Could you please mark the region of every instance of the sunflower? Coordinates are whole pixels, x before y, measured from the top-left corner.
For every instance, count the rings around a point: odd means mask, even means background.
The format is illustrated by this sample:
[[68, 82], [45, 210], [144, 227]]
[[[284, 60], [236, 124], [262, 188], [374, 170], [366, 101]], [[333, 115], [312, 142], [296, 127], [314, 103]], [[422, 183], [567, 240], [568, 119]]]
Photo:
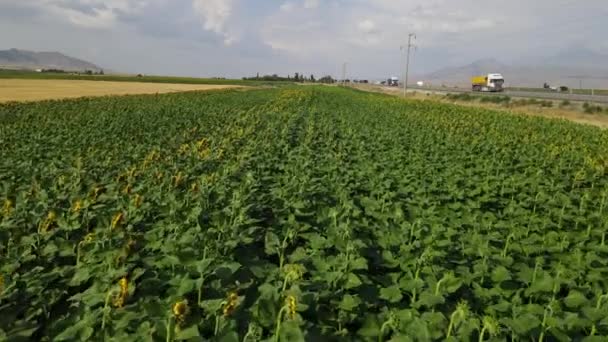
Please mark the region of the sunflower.
[[228, 296], [226, 303], [223, 309], [223, 313], [224, 317], [228, 317], [229, 316], [233, 313], [236, 308], [238, 304], [238, 296], [236, 292], [230, 292]]
[[83, 205], [82, 201], [79, 199], [73, 203], [72, 210], [73, 213], [77, 213], [82, 209]]
[[126, 299], [128, 295], [128, 281], [126, 276], [120, 279], [119, 282], [120, 293], [114, 299], [114, 306], [118, 308], [122, 308], [124, 306]]
[[13, 203], [11, 200], [7, 199], [4, 201], [3, 210], [3, 216], [6, 217], [10, 216], [13, 210]]
[[133, 202], [135, 207], [138, 208], [140, 207], [143, 202], [144, 199], [142, 195], [136, 194], [134, 199]]
[[45, 232], [47, 232], [51, 226], [55, 221], [57, 216], [55, 212], [54, 211], [50, 211], [47, 215], [46, 219], [43, 221], [40, 227], [40, 231]]
[[174, 187], [178, 187], [180, 185], [184, 178], [182, 172], [180, 171], [173, 177], [172, 178], [174, 183]]
[[84, 238], [83, 242], [88, 244], [92, 243], [94, 240], [95, 234], [93, 233], [88, 233]]
[[120, 224], [123, 221], [124, 215], [122, 212], [119, 212], [114, 215], [114, 216], [111, 223], [111, 227], [112, 229], [116, 229]]
[[184, 322], [189, 312], [189, 309], [187, 300], [183, 300], [178, 302], [173, 305], [172, 310], [173, 314], [178, 322]]
[[286, 300], [286, 304], [288, 309], [288, 313], [291, 319], [294, 319], [297, 309], [297, 301], [294, 295], [289, 295]]

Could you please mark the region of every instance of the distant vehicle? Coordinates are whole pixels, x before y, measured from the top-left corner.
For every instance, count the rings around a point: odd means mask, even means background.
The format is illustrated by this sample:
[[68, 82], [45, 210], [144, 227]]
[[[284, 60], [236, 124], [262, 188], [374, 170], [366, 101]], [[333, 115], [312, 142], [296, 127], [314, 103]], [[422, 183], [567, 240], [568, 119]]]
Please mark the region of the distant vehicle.
[[549, 90], [559, 92], [565, 92], [569, 91], [569, 88], [565, 86], [552, 86], [545, 82], [543, 85], [543, 88]]
[[495, 73], [491, 73], [493, 74], [489, 74], [482, 76], [478, 76], [472, 77], [471, 81], [472, 85], [472, 90], [482, 92], [501, 92], [505, 89], [503, 88], [504, 82], [504, 78], [501, 74]]
[[419, 81], [415, 84], [417, 84], [417, 86], [422, 87], [424, 86], [424, 82], [423, 81]]
[[393, 87], [398, 87], [399, 85], [399, 81], [398, 77], [394, 77], [394, 76], [387, 80], [387, 85]]
[[558, 91], [558, 88], [554, 86], [552, 86], [549, 84], [545, 82], [543, 85], [543, 88], [547, 90], [556, 91]]

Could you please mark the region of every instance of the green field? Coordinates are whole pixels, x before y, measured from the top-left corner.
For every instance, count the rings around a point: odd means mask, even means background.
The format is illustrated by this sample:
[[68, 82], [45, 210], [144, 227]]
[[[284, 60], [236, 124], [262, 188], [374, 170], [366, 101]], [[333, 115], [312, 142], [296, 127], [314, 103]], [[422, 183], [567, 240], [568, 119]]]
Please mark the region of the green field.
[[0, 341], [171, 341], [175, 340], [264, 341], [608, 341], [608, 176], [608, 131], [576, 124], [425, 101], [406, 100], [336, 87], [287, 87], [276, 89], [97, 98], [0, 105]]
[[[583, 95], [595, 95], [608, 96], [608, 90], [604, 89], [584, 89], [572, 88], [571, 90], [572, 94]], [[539, 92], [549, 92], [554, 93], [554, 91], [542, 88], [520, 87], [509, 87], [508, 90], [520, 91]], [[570, 89], [569, 91], [564, 93], [570, 93]]]
[[68, 73], [41, 73], [29, 71], [0, 69], [0, 79], [46, 79], [69, 80], [113, 81], [124, 82], [168, 83], [183, 84], [206, 84], [229, 85], [248, 85], [252, 86], [273, 85], [271, 86], [292, 84], [291, 82], [271, 81], [264, 81], [228, 79], [201, 78], [185, 77], [161, 76], [145, 76], [141, 77], [133, 76], [111, 75], [80, 75]]

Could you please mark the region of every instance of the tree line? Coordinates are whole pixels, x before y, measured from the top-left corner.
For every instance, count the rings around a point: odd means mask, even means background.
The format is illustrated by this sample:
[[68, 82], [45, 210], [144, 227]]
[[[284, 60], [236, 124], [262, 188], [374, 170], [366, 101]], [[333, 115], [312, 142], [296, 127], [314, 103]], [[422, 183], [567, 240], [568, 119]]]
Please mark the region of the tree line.
[[103, 75], [105, 74], [103, 70], [104, 69], [96, 70], [89, 70], [89, 69], [82, 71], [68, 71], [61, 69], [56, 69], [52, 68], [50, 69], [39, 69], [39, 71], [37, 72], [44, 73], [56, 73], [65, 74], [70, 73], [68, 74], [85, 75]]
[[330, 84], [337, 81], [330, 76], [325, 76], [317, 80], [312, 73], [308, 78], [305, 74], [296, 73], [292, 76], [287, 74], [287, 77], [280, 76], [276, 74], [259, 76], [259, 72], [256, 76], [252, 77], [243, 77], [243, 80], [250, 80], [273, 81], [298, 82], [302, 83], [306, 82], [317, 83], [326, 83]]

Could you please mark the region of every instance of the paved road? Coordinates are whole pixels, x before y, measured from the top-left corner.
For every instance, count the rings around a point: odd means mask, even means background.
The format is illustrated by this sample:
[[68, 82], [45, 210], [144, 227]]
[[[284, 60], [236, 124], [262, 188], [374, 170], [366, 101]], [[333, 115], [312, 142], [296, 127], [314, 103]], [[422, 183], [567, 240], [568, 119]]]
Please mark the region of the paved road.
[[469, 93], [486, 96], [502, 96], [507, 95], [512, 97], [531, 98], [553, 100], [563, 100], [587, 102], [602, 103], [608, 104], [608, 96], [602, 95], [584, 95], [564, 93], [550, 92], [515, 91], [507, 90], [504, 92], [498, 93], [473, 92], [470, 90], [450, 88], [432, 87], [410, 87], [409, 89], [414, 90], [429, 91], [447, 93]]

